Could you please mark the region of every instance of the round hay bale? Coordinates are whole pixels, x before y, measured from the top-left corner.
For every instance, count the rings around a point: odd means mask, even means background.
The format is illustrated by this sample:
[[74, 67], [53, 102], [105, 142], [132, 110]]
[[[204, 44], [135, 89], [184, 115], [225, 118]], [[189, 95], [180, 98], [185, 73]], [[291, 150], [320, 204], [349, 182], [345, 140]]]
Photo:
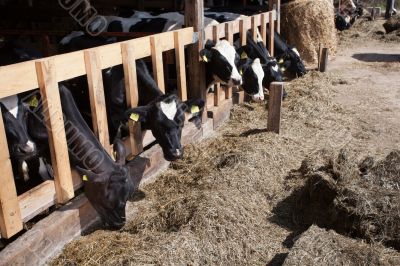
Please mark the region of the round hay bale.
[[318, 59], [318, 54], [319, 44], [323, 47], [329, 48], [329, 52], [330, 56], [335, 56], [337, 49], [337, 40], [336, 31], [334, 23], [334, 10], [331, 1], [327, 0], [297, 0], [281, 6], [281, 30], [283, 35], [287, 40], [289, 44], [296, 46], [301, 55], [303, 60], [309, 63], [316, 63]]

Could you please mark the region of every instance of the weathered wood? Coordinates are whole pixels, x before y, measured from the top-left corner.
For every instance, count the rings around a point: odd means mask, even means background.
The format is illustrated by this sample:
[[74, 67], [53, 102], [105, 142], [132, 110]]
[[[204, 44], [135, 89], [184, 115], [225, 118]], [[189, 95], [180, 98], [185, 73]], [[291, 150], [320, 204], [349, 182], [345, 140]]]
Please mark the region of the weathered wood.
[[160, 50], [158, 46], [162, 45], [161, 44], [159, 40], [158, 36], [152, 36], [151, 35], [150, 40], [152, 55], [153, 75], [156, 82], [161, 91], [165, 92], [165, 87], [164, 76], [163, 65], [162, 50]]
[[241, 46], [245, 46], [247, 43], [247, 31], [249, 28], [248, 18], [242, 18], [244, 19], [240, 20], [239, 26], [240, 32], [240, 42]]
[[[225, 23], [225, 37], [228, 42], [233, 45], [233, 24], [231, 23]], [[230, 87], [225, 89], [225, 99], [229, 99], [232, 98], [232, 87]]]
[[274, 30], [275, 32], [274, 23], [274, 12], [270, 12], [269, 15], [269, 45], [270, 51], [269, 51], [271, 56], [273, 57], [274, 55]]
[[57, 80], [55, 79], [56, 75], [56, 68], [54, 58], [50, 58], [46, 60], [36, 62], [37, 76], [40, 90], [43, 102], [43, 111], [49, 138], [49, 144], [53, 169], [54, 173], [56, 193], [57, 203], [62, 204], [74, 197], [74, 191], [70, 167], [67, 143], [61, 104]]
[[321, 58], [322, 50], [321, 43], [319, 43], [318, 52], [318, 58], [317, 67], [318, 71], [319, 71], [321, 63]]
[[268, 117], [267, 130], [271, 132], [274, 132], [278, 134], [280, 133], [281, 110], [284, 84], [283, 82], [273, 82], [270, 86], [269, 94], [268, 107]]
[[20, 208], [19, 208], [17, 195], [12, 168], [8, 147], [6, 137], [5, 129], [3, 119], [1, 112], [0, 113], [0, 170], [1, 168], [0, 181], [0, 227], [1, 237], [5, 238], [9, 238], [11, 237], [23, 229], [23, 226], [21, 218]]
[[258, 29], [257, 24], [258, 24], [257, 22], [257, 18], [259, 21], [259, 17], [257, 16], [252, 16], [251, 19], [251, 36], [252, 36], [254, 41], [257, 41], [257, 33]]
[[220, 102], [219, 106], [216, 106], [208, 110], [208, 117], [213, 119], [213, 125], [214, 129], [218, 128], [222, 123], [228, 119], [230, 115], [230, 111], [232, 107], [232, 100], [228, 99], [230, 100], [226, 100], [220, 101]]
[[328, 69], [328, 63], [329, 49], [327, 48], [323, 48], [321, 54], [321, 61], [319, 71], [322, 72], [326, 72]]
[[275, 0], [276, 2], [276, 30], [279, 34], [281, 30], [281, 0]]
[[267, 13], [263, 13], [262, 15], [261, 13], [261, 36], [263, 40], [264, 45], [266, 46], [267, 44], [267, 24], [269, 21], [269, 15], [268, 17]]
[[186, 75], [185, 54], [184, 45], [182, 44], [182, 40], [181, 33], [179, 32], [175, 32], [174, 34], [175, 50], [177, 79], [178, 91], [179, 96], [182, 101], [186, 101], [187, 99], [187, 94]]
[[98, 53], [94, 50], [88, 50], [84, 52], [86, 68], [90, 101], [91, 110], [92, 118], [93, 130], [95, 134], [98, 138], [100, 142], [107, 152], [111, 155], [112, 153], [109, 137], [107, 117], [103, 84], [102, 71], [99, 65], [99, 60]]
[[[219, 106], [219, 102], [221, 97], [221, 86], [219, 82], [214, 85], [214, 106]], [[219, 31], [218, 26], [220, 25], [217, 25], [213, 26], [213, 41], [218, 42], [219, 40]]]
[[[139, 101], [138, 94], [137, 76], [136, 67], [135, 57], [133, 52], [133, 48], [132, 44], [126, 43], [125, 44], [121, 44], [121, 48], [125, 80], [126, 96], [127, 104], [128, 108], [132, 108], [137, 106]], [[129, 139], [131, 151], [131, 155], [137, 155], [143, 151], [143, 145], [142, 138], [143, 136], [140, 123], [133, 121], [129, 118], [129, 127], [130, 135]]]

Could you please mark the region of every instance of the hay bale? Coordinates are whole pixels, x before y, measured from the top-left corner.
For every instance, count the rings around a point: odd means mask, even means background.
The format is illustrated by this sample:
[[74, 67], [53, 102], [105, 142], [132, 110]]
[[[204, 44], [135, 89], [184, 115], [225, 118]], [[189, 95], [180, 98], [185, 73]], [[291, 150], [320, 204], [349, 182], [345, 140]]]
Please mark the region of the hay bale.
[[386, 31], [386, 33], [390, 33], [392, 32], [400, 29], [400, 15], [396, 15], [387, 20], [383, 25]]
[[330, 56], [334, 56], [337, 51], [337, 40], [336, 31], [334, 23], [334, 12], [332, 3], [328, 0], [297, 0], [282, 6], [281, 29], [283, 35], [287, 40], [289, 44], [296, 46], [302, 57], [307, 63], [316, 63], [318, 59], [318, 55], [319, 43], [323, 47], [328, 47]]
[[303, 163], [299, 171], [307, 181], [302, 192], [298, 195], [298, 212], [294, 215], [297, 222], [306, 226], [315, 223], [322, 227], [334, 229], [340, 233], [365, 239], [371, 242], [381, 242], [400, 251], [400, 151], [394, 150], [385, 159], [376, 163], [372, 157], [368, 157], [358, 164], [343, 151], [335, 158], [322, 160], [326, 162], [325, 166], [321, 166], [321, 159], [327, 156], [318, 154], [315, 162], [308, 157]]
[[331, 230], [327, 231], [314, 225], [301, 235], [301, 236], [296, 242], [285, 261], [283, 265], [341, 265], [400, 265], [400, 254], [393, 250], [386, 248], [379, 244], [370, 245], [363, 242], [340, 235]]

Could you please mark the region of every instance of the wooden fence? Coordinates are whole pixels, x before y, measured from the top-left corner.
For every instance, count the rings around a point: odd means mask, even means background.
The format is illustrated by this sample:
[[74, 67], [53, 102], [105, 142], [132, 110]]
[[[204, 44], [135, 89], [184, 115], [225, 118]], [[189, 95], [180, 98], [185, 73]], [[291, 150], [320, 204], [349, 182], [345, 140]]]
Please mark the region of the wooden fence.
[[[177, 81], [179, 97], [184, 101], [187, 97], [185, 46], [197, 42], [192, 27], [174, 31], [157, 34], [136, 39], [89, 49], [11, 65], [0, 68], [0, 98], [18, 94], [39, 88], [45, 105], [43, 109], [49, 135], [49, 142], [54, 173], [54, 181], [48, 180], [24, 194], [17, 196], [2, 116], [0, 114], [0, 167], [2, 171], [0, 177], [0, 221], [1, 237], [10, 238], [23, 229], [23, 224], [53, 205], [67, 204], [75, 195], [75, 191], [82, 186], [81, 178], [75, 171], [71, 170], [58, 86], [59, 82], [80, 76], [87, 75], [94, 132], [107, 151], [111, 153], [111, 147], [109, 142], [107, 117], [105, 107], [104, 91], [102, 77], [102, 70], [116, 65], [123, 64], [126, 89], [126, 98], [128, 107], [135, 107], [138, 103], [136, 68], [135, 60], [150, 56], [152, 60], [154, 78], [161, 90], [165, 91], [163, 59], [163, 52], [174, 50], [177, 74]], [[255, 38], [256, 28], [260, 27], [261, 34], [266, 41], [267, 23], [272, 31], [278, 14], [274, 11], [204, 29], [206, 38], [217, 40], [223, 37], [233, 43], [233, 34], [239, 33], [244, 45], [247, 30], [251, 29]], [[141, 133], [140, 124], [129, 121], [130, 137], [126, 140], [129, 151], [134, 155], [141, 153], [146, 145], [154, 141], [151, 132]], [[221, 94], [219, 84], [215, 94], [214, 106], [219, 104]], [[230, 99], [232, 94], [229, 88], [223, 98]], [[268, 40], [273, 45], [273, 33]]]

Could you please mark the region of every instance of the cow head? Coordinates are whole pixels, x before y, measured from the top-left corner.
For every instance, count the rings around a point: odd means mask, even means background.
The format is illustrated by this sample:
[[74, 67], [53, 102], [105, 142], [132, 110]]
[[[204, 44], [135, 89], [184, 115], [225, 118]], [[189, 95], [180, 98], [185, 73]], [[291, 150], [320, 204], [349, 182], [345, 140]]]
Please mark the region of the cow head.
[[[135, 191], [135, 186], [130, 177], [129, 170], [125, 165], [126, 152], [124, 144], [120, 139], [116, 139], [113, 145], [115, 161], [105, 171], [99, 172], [85, 169], [78, 166], [76, 167], [78, 171], [83, 177], [85, 194], [94, 208], [100, 216], [105, 225], [112, 229], [119, 229], [125, 224], [126, 218], [125, 206], [129, 196]], [[106, 153], [105, 156], [109, 156]]]
[[300, 57], [300, 55], [296, 48], [289, 48], [277, 59], [279, 59], [279, 63], [282, 70], [283, 71], [287, 70], [291, 73], [299, 77], [305, 75], [307, 72], [303, 62]]
[[212, 42], [208, 41], [205, 47], [206, 48], [199, 52], [203, 60], [206, 64], [206, 67], [210, 69], [214, 76], [215, 80], [229, 86], [241, 85], [242, 81], [242, 78], [238, 71], [236, 66], [239, 60], [239, 57], [235, 49], [228, 41], [224, 40], [220, 40], [215, 44]]
[[181, 143], [181, 134], [185, 119], [185, 112], [191, 113], [196, 116], [200, 114], [204, 106], [204, 100], [190, 100], [183, 102], [174, 94], [169, 95], [163, 95], [146, 105], [130, 109], [126, 113], [129, 118], [137, 122], [141, 122], [142, 129], [150, 130], [157, 141], [163, 150], [164, 158], [169, 161], [173, 161], [182, 157], [183, 153], [183, 149]]
[[266, 88], [270, 88], [269, 87], [272, 82], [282, 82], [283, 80], [283, 76], [278, 64], [278, 63], [275, 58], [270, 58], [270, 61], [262, 65], [265, 75], [263, 82], [263, 86]]
[[243, 77], [243, 81], [241, 86], [246, 93], [252, 96], [253, 100], [258, 101], [264, 101], [263, 85], [264, 73], [259, 57], [254, 60], [247, 58], [245, 59], [241, 59], [239, 65], [239, 70]]
[[354, 3], [353, 0], [343, 0], [340, 2], [340, 6], [339, 8], [340, 12], [349, 13], [351, 14], [352, 13], [356, 11], [357, 7]]
[[20, 161], [26, 160], [35, 156], [37, 151], [36, 146], [29, 136], [27, 132], [26, 118], [27, 112], [27, 107], [19, 100], [18, 96], [11, 96], [9, 97], [3, 98], [0, 102], [1, 111], [3, 116], [7, 139], [10, 151], [10, 155], [11, 157]]

